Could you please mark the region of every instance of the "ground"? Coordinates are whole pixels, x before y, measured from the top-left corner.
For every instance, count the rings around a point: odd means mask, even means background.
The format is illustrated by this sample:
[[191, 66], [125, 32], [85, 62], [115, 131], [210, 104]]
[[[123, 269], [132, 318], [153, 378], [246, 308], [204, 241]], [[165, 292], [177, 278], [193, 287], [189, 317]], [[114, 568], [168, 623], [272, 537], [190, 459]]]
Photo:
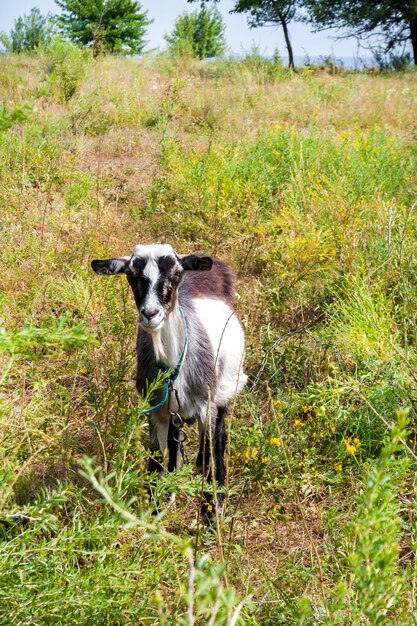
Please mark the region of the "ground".
[[[0, 423], [3, 490], [0, 497], [1, 623], [112, 624], [338, 624], [413, 623], [415, 608], [415, 345], [416, 339], [415, 218], [417, 83], [415, 73], [370, 74], [307, 68], [295, 73], [257, 57], [212, 63], [161, 56], [152, 59], [92, 58], [68, 44], [32, 56], [0, 57], [0, 125], [2, 240], [1, 302], [3, 323], [0, 341], [2, 370]], [[129, 254], [137, 243], [170, 242], [179, 253], [204, 252], [229, 261], [238, 274], [237, 310], [246, 332], [248, 385], [229, 414], [228, 506], [216, 532], [203, 532], [198, 516], [201, 481], [189, 465], [156, 485], [152, 499], [162, 518], [151, 512], [148, 489], [146, 420], [137, 413], [143, 404], [134, 391], [136, 310], [124, 278], [100, 279], [90, 270], [90, 259]], [[196, 432], [191, 430], [186, 450], [192, 462], [197, 454]], [[166, 498], [173, 489], [178, 495], [176, 507], [166, 510]]]

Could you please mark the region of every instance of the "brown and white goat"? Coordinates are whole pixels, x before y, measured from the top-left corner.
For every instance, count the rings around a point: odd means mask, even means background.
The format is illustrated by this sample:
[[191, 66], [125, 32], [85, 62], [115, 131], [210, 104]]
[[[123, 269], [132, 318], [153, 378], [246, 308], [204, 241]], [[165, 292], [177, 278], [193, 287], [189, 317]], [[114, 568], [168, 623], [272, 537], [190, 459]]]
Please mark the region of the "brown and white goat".
[[[247, 378], [242, 369], [245, 348], [243, 330], [231, 305], [234, 298], [234, 274], [226, 263], [210, 257], [198, 255], [179, 256], [170, 245], [138, 245], [131, 256], [92, 261], [92, 268], [99, 275], [125, 274], [132, 289], [139, 313], [139, 330], [137, 344], [137, 369], [136, 384], [139, 394], [145, 394], [149, 385], [156, 380], [161, 369], [175, 370], [181, 364], [178, 375], [173, 385], [178, 395], [181, 416], [186, 423], [198, 418], [200, 441], [197, 466], [211, 480], [211, 466], [220, 491], [225, 482], [225, 464], [224, 457], [226, 441], [225, 418], [229, 406], [234, 397], [243, 387]], [[148, 470], [162, 472], [164, 451], [168, 445], [168, 471], [174, 470], [179, 464], [178, 428], [171, 418], [168, 401], [148, 413], [152, 454]], [[207, 522], [210, 508], [207, 501], [201, 506]], [[163, 401], [163, 390], [158, 390], [155, 405]], [[188, 348], [182, 364], [184, 346], [188, 341]], [[216, 502], [221, 505], [221, 495]]]

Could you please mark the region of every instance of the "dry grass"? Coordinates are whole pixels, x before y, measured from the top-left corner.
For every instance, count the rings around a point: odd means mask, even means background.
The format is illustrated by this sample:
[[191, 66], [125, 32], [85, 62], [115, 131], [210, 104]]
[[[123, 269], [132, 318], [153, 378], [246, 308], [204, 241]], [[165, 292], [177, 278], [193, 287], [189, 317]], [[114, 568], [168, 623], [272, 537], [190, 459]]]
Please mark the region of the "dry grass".
[[[45, 58], [0, 57], [0, 91], [7, 111], [26, 105], [27, 119], [1, 134], [2, 236], [0, 286], [6, 330], [13, 332], [27, 324], [51, 327], [62, 316], [98, 335], [98, 342], [76, 349], [22, 356], [2, 387], [8, 413], [0, 426], [6, 433], [9, 471], [18, 471], [12, 482], [19, 504], [31, 501], [40, 485], [50, 485], [57, 479], [80, 484], [77, 461], [84, 452], [114, 469], [137, 399], [130, 384], [134, 371], [135, 307], [123, 281], [97, 281], [89, 268], [90, 259], [129, 253], [138, 242], [170, 241], [179, 252], [206, 250], [231, 262], [239, 270], [239, 313], [248, 334], [248, 373], [255, 377], [266, 350], [274, 346], [257, 390], [240, 400], [233, 415], [229, 518], [217, 539], [199, 538], [199, 550], [227, 563], [226, 580], [243, 596], [253, 593], [254, 605], [242, 623], [331, 623], [328, 604], [333, 589], [348, 569], [342, 536], [366, 472], [380, 450], [386, 431], [378, 430], [349, 385], [352, 371], [381, 412], [386, 405], [391, 423], [397, 407], [413, 394], [414, 384], [404, 360], [397, 365], [402, 377], [397, 390], [387, 363], [364, 366], [365, 354], [378, 355], [364, 313], [361, 323], [370, 345], [362, 349], [347, 311], [332, 310], [333, 303], [356, 287], [357, 311], [367, 302], [360, 281], [370, 285], [370, 298], [383, 298], [405, 309], [382, 321], [396, 346], [392, 358], [404, 350], [413, 365], [415, 344], [411, 341], [415, 284], [405, 268], [411, 252], [414, 220], [411, 188], [415, 180], [417, 80], [414, 74], [378, 76], [281, 71], [272, 79], [264, 70], [224, 63], [206, 64], [163, 59], [136, 61], [109, 58], [87, 63], [72, 98], [63, 99], [66, 75], [51, 78]], [[167, 514], [163, 527], [181, 537], [193, 537], [197, 507], [195, 486], [188, 494], [181, 490], [178, 508]], [[368, 152], [380, 157], [375, 194], [354, 170], [341, 170], [360, 148], [347, 146], [378, 135]], [[285, 157], [294, 159], [270, 189], [260, 175], [277, 154], [271, 176], [282, 165], [276, 141], [285, 141]], [[146, 457], [143, 432], [126, 456], [143, 469]], [[116, 546], [142, 545], [143, 537], [118, 529]], [[354, 459], [346, 455], [344, 441], [359, 434], [363, 448]], [[159, 591], [175, 607], [174, 592], [161, 577]], [[315, 611], [305, 621], [299, 599], [308, 596]], [[311, 173], [315, 162], [332, 179], [330, 187]], [[388, 224], [396, 252], [385, 256]], [[167, 556], [156, 552], [146, 557], [159, 568]], [[267, 441], [278, 434], [286, 446], [273, 450]], [[271, 409], [267, 385], [274, 401], [280, 398], [283, 414]], [[395, 393], [374, 390], [387, 379]], [[403, 158], [404, 180], [393, 158]], [[143, 480], [138, 487], [142, 503], [147, 499]], [[347, 340], [335, 344], [330, 328]], [[305, 332], [279, 340], [302, 326]], [[334, 326], [322, 323], [324, 313]], [[366, 623], [355, 617], [347, 623]]]

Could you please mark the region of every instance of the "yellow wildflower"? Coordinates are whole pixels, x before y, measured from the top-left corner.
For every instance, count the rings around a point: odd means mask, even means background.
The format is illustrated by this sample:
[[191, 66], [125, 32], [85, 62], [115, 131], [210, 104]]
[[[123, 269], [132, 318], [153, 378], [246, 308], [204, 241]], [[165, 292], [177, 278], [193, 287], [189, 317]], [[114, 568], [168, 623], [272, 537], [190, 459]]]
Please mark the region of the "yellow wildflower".
[[344, 131], [339, 135], [339, 139], [342, 141], [344, 141], [352, 134], [348, 131]]
[[251, 456], [254, 457], [256, 457], [258, 453], [258, 449], [257, 448], [253, 448], [251, 452]]
[[269, 458], [268, 456], [263, 456], [265, 457], [262, 457], [261, 461], [264, 465], [265, 464], [269, 463]]
[[336, 463], [335, 462], [334, 467], [337, 472], [341, 472], [342, 470], [342, 464], [340, 463]]
[[348, 442], [345, 442], [346, 448], [346, 454], [351, 456], [355, 454], [357, 450], [356, 446]]
[[299, 419], [295, 419], [294, 422], [294, 426], [297, 427], [297, 428], [302, 426], [302, 421]]
[[270, 444], [273, 445], [277, 446], [277, 447], [281, 446], [281, 442], [279, 438], [277, 437], [271, 437], [270, 440]]

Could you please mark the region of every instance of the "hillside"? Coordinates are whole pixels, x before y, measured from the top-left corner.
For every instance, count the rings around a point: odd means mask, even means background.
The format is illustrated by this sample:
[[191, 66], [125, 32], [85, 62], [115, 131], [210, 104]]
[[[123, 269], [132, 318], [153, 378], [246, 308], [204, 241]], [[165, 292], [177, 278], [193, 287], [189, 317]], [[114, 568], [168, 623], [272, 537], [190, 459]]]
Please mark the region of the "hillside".
[[[416, 239], [417, 75], [413, 73], [379, 75], [306, 69], [295, 73], [258, 58], [204, 63], [161, 56], [152, 59], [92, 58], [64, 43], [33, 57], [0, 57], [1, 296], [0, 359], [1, 363], [0, 624], [263, 624], [415, 624], [416, 550], [416, 326], [417, 306]], [[229, 424], [228, 510], [216, 533], [203, 532], [197, 518], [201, 481], [190, 464], [160, 482], [152, 495], [161, 517], [150, 513], [147, 475], [147, 428], [134, 387], [136, 310], [125, 278], [100, 279], [90, 270], [90, 259], [130, 254], [137, 243], [170, 242], [179, 253], [205, 252], [226, 260], [238, 271], [238, 308], [247, 336], [247, 388], [234, 405]], [[197, 432], [191, 429], [186, 451], [193, 463], [197, 452]], [[179, 493], [175, 509], [165, 510], [164, 501], [173, 488]]]

